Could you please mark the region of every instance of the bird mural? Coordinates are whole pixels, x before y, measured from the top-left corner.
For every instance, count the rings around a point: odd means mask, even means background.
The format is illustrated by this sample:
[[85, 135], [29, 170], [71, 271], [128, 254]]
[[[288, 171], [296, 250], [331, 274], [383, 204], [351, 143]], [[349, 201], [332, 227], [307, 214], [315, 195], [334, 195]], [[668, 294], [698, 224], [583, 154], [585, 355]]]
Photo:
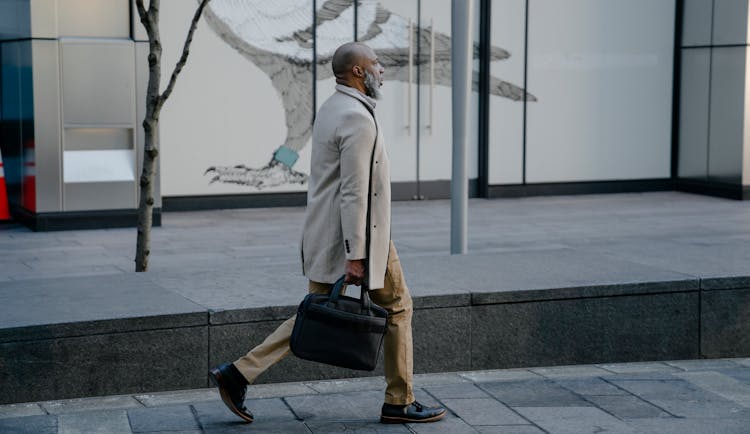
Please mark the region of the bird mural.
[[[312, 25], [312, 6], [310, 0], [212, 0], [204, 12], [209, 27], [225, 42], [268, 75], [283, 104], [287, 133], [284, 143], [274, 151], [268, 163], [261, 167], [249, 167], [243, 164], [232, 166], [210, 166], [203, 175], [212, 177], [209, 182], [229, 183], [255, 187], [259, 190], [282, 185], [306, 184], [307, 174], [294, 169], [299, 153], [309, 141], [312, 132], [313, 102], [311, 96], [311, 82], [313, 67], [318, 81], [334, 76], [330, 65], [335, 49], [353, 38], [354, 2], [350, 0], [319, 0], [316, 11], [315, 30]], [[358, 0], [357, 15], [362, 35], [357, 39], [371, 47], [386, 70], [384, 80], [409, 81], [410, 69], [419, 65], [419, 77], [413, 76], [415, 81], [425, 82], [431, 77], [430, 65], [434, 65], [434, 84], [442, 86], [451, 86], [451, 37], [437, 31], [433, 36], [431, 27], [420, 28], [411, 25], [409, 20], [386, 9], [376, 0]], [[490, 94], [518, 101], [537, 101], [534, 96], [525, 92], [523, 88], [494, 77], [490, 77]], [[429, 50], [423, 50], [409, 62], [410, 29], [414, 41], [424, 47], [434, 44], [434, 56], [431, 60]], [[492, 46], [490, 50], [491, 62], [510, 58], [510, 53], [502, 48]], [[313, 31], [317, 56], [313, 57]], [[474, 87], [478, 82], [478, 74], [475, 70]]]

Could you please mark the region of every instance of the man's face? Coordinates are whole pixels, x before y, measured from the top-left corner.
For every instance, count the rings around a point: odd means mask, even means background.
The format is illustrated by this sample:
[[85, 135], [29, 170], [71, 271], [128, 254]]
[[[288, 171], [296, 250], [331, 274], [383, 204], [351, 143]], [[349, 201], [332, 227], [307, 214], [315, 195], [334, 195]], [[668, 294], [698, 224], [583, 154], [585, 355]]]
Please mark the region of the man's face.
[[383, 81], [382, 77], [385, 71], [383, 66], [379, 62], [377, 57], [373, 50], [369, 49], [364, 57], [364, 85], [367, 95], [378, 100], [382, 95], [380, 91]]

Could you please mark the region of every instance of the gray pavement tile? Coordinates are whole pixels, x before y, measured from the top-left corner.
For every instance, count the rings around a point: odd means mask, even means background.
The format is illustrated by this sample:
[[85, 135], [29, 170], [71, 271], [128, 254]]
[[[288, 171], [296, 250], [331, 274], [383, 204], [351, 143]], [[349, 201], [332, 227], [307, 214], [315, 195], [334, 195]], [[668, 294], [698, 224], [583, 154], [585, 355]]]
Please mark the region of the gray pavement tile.
[[62, 414], [58, 416], [59, 434], [132, 434], [127, 416], [125, 410], [113, 410], [111, 411], [97, 411], [85, 412]]
[[377, 422], [347, 421], [311, 421], [306, 423], [307, 427], [315, 434], [356, 433], [378, 434], [403, 433], [410, 433], [409, 429], [402, 425], [388, 425]]
[[[627, 373], [615, 374], [599, 377], [606, 381], [616, 380], [633, 381], [657, 381], [661, 380], [666, 381], [677, 379], [672, 374], [675, 372], [641, 372]], [[685, 372], [683, 371], [674, 371], [677, 372]]]
[[[117, 267], [125, 264], [120, 264], [121, 260], [116, 257], [107, 256], [106, 253], [88, 252], [81, 254], [78, 252], [62, 251], [48, 254], [42, 254], [34, 253], [35, 258], [25, 258], [24, 263], [34, 271], [45, 272], [54, 272], [69, 271], [72, 269], [86, 269], [92, 267]], [[62, 256], [66, 257], [66, 263], [61, 265], [58, 261], [58, 256]]]
[[220, 401], [221, 399], [217, 388], [201, 389], [178, 391], [174, 391], [134, 395], [134, 398], [147, 407], [195, 403], [211, 401]]
[[11, 275], [34, 274], [30, 273], [32, 269], [18, 258], [12, 257], [0, 257], [0, 274], [4, 279], [11, 280], [10, 277]]
[[317, 392], [326, 394], [377, 390], [384, 390], [386, 385], [384, 377], [378, 376], [376, 377], [369, 377], [346, 379], [327, 380], [314, 382], [305, 383], [306, 386]]
[[[697, 280], [693, 277], [606, 256], [593, 254], [583, 250], [563, 249], [555, 251], [540, 251], [497, 253], [488, 252], [465, 255], [419, 257], [405, 258], [401, 261], [410, 274], [409, 281], [415, 295], [430, 295], [422, 291], [428, 288], [431, 293], [466, 291], [471, 290], [473, 304], [492, 304], [511, 301], [543, 300], [552, 298], [612, 295], [637, 292], [662, 291], [667, 287], [682, 288], [693, 285], [697, 289]], [[544, 264], [544, 272], [539, 272], [539, 264]], [[466, 275], [472, 276], [471, 283], [467, 283]], [[590, 263], [596, 263], [598, 267], [589, 267]]]
[[143, 405], [131, 396], [123, 395], [117, 395], [115, 396], [95, 397], [41, 402], [40, 404], [49, 414], [60, 414], [85, 411], [138, 408]]
[[[66, 268], [56, 269], [34, 270], [27, 272], [22, 272], [7, 274], [6, 276], [13, 282], [21, 283], [35, 281], [39, 279], [81, 278], [102, 277], [127, 273], [124, 269], [112, 265], [86, 266], [81, 265], [74, 269], [64, 269]], [[30, 285], [33, 283], [26, 283]]]
[[14, 404], [0, 405], [0, 418], [8, 418], [29, 416], [38, 415], [42, 415], [46, 414], [40, 406], [36, 403], [21, 403], [19, 404]]
[[140, 408], [132, 409], [127, 411], [128, 417], [130, 422], [131, 430], [135, 433], [158, 431], [196, 430], [200, 429], [189, 405], [182, 405], [180, 406], [166, 406], [150, 408]]
[[4, 433], [23, 434], [58, 434], [58, 423], [57, 416], [49, 415], [37, 415], [35, 416], [17, 417], [0, 419], [0, 432]]
[[538, 374], [534, 373], [529, 370], [523, 369], [510, 369], [506, 370], [495, 370], [475, 371], [463, 372], [459, 373], [460, 376], [476, 383], [502, 381], [524, 380], [531, 379], [538, 379], [543, 378]]
[[735, 379], [745, 384], [750, 385], [750, 369], [744, 366], [739, 368], [733, 369], [722, 369], [714, 371], [720, 373]]
[[589, 244], [588, 247], [592, 253], [599, 252], [607, 252], [627, 260], [655, 267], [664, 270], [670, 270], [704, 278], [713, 277], [738, 276], [745, 276], [747, 272], [747, 264], [750, 257], [750, 245], [745, 241], [740, 241], [717, 244], [706, 244], [696, 248], [676, 240], [666, 239], [652, 239], [647, 243], [637, 240], [628, 241], [620, 240], [617, 244], [616, 252], [612, 251], [612, 246], [605, 243], [601, 245]]
[[[99, 277], [34, 280], [32, 283], [16, 282], [0, 286], [0, 327], [9, 328], [53, 324], [65, 324], [75, 336], [81, 334], [76, 323], [100, 320], [122, 319], [134, 321], [138, 318], [160, 316], [162, 324], [169, 319], [169, 314], [180, 314], [201, 313], [205, 325], [205, 308], [194, 303], [172, 292], [155, 286], [143, 272]], [[174, 326], [185, 326], [184, 322]], [[47, 333], [44, 338], [53, 337]], [[168, 327], [167, 323], [160, 326]]]
[[490, 396], [484, 391], [472, 383], [459, 383], [461, 384], [445, 385], [440, 385], [424, 387], [424, 389], [436, 398], [441, 400], [451, 398], [489, 398]]
[[627, 392], [614, 386], [600, 378], [583, 378], [579, 379], [575, 378], [554, 379], [554, 381], [559, 385], [580, 395], [619, 395], [628, 394]]
[[641, 379], [635, 380], [627, 380], [615, 379], [609, 380], [611, 383], [627, 391], [632, 394], [647, 398], [663, 398], [667, 399], [672, 398], [695, 398], [706, 392], [677, 377], [673, 377], [668, 380], [645, 380]]
[[308, 434], [311, 432], [302, 421], [269, 421], [261, 420], [248, 424], [231, 422], [222, 424], [211, 425], [203, 427], [203, 434], [229, 434], [253, 432], [275, 434]]
[[469, 433], [476, 433], [477, 430], [458, 417], [448, 414], [442, 420], [432, 423], [416, 423], [407, 425], [412, 432], [417, 433], [444, 433], [448, 434]]
[[580, 407], [592, 405], [573, 393], [549, 380], [523, 380], [519, 381], [512, 381], [488, 383], [482, 383], [480, 387], [498, 400], [507, 405], [513, 407], [556, 407], [569, 406]]
[[635, 396], [629, 395], [611, 395], [607, 396], [586, 396], [587, 400], [594, 403], [598, 407], [615, 416], [622, 419], [627, 418], [645, 418], [668, 417], [672, 417], [671, 415]]
[[544, 432], [539, 428], [533, 425], [502, 425], [500, 426], [477, 426], [473, 427], [480, 433], [485, 434], [543, 434]]
[[[98, 257], [105, 256], [109, 253], [103, 245], [81, 245], [72, 240], [67, 239], [58, 241], [62, 244], [42, 246], [38, 245], [25, 249], [16, 247], [15, 251], [4, 251], [0, 254], [0, 258], [6, 255], [27, 259], [59, 259], [60, 255], [89, 258], [90, 257]], [[75, 231], [70, 232], [75, 234]]]
[[246, 400], [246, 405], [255, 416], [255, 421], [251, 424], [247, 424], [234, 414], [221, 402], [209, 402], [194, 404], [193, 406], [202, 430], [207, 434], [222, 433], [245, 433], [249, 431], [281, 433], [289, 432], [309, 433], [306, 427], [298, 421], [281, 399], [265, 399], [261, 400]]
[[[174, 270], [163, 272], [157, 271], [150, 277], [158, 286], [168, 289], [200, 305], [215, 311], [233, 310], [271, 306], [297, 306], [307, 293], [307, 280], [302, 276], [298, 265], [293, 267], [286, 265], [266, 265], [261, 269], [247, 268], [247, 261], [223, 261], [220, 266], [208, 262], [206, 270], [193, 268], [190, 272]], [[245, 320], [256, 320], [259, 318], [249, 318]], [[269, 292], [267, 288], [275, 288]]]
[[441, 399], [441, 402], [455, 414], [468, 424], [473, 426], [478, 425], [502, 425], [525, 424], [529, 422], [507, 407], [496, 400], [491, 398], [466, 398], [464, 399]]
[[672, 374], [675, 376], [683, 379], [707, 391], [739, 404], [746, 408], [750, 408], [750, 385], [741, 382], [731, 377], [718, 372], [706, 371], [691, 372]]
[[719, 419], [713, 418], [709, 419], [693, 418], [687, 419], [637, 419], [627, 420], [626, 423], [636, 429], [638, 433], [651, 434], [747, 434], [750, 423], [750, 419]]
[[423, 387], [435, 385], [445, 385], [459, 383], [467, 383], [471, 381], [461, 376], [461, 373], [429, 373], [425, 374], [414, 374], [413, 379], [414, 387]]
[[658, 380], [654, 381], [623, 381], [613, 380], [614, 383], [643, 399], [661, 408], [678, 417], [710, 418], [750, 418], [750, 411], [739, 404], [725, 399], [715, 394], [699, 388], [686, 381], [677, 379], [669, 381]]
[[301, 396], [285, 398], [286, 401], [298, 417], [306, 421], [331, 420], [338, 420], [370, 422], [379, 420], [381, 407], [383, 402], [383, 395], [381, 391], [366, 391], [362, 392], [355, 392], [332, 394], [324, 394], [312, 396]]
[[611, 374], [612, 373], [594, 365], [582, 365], [578, 366], [560, 366], [544, 368], [530, 368], [529, 370], [545, 377], [553, 379], [562, 378], [594, 377]]
[[171, 430], [167, 431], [152, 431], [147, 434], [202, 434], [204, 433], [200, 430], [181, 430], [173, 431], [175, 430]]
[[680, 369], [666, 364], [662, 362], [635, 362], [633, 363], [620, 363], [598, 364], [597, 366], [611, 372], [619, 374], [648, 373], [654, 373], [675, 372], [680, 371]]
[[558, 434], [578, 434], [607, 432], [612, 433], [635, 434], [637, 431], [618, 419], [595, 407], [517, 407], [515, 410], [548, 432]]
[[741, 366], [732, 359], [700, 359], [698, 360], [690, 360], [672, 361], [664, 362], [667, 364], [685, 371], [698, 371], [739, 368]]
[[312, 388], [304, 384], [296, 383], [281, 383], [277, 384], [265, 384], [251, 385], [247, 388], [246, 399], [278, 398], [283, 397], [287, 397], [303, 395], [315, 395], [319, 393]]
[[[295, 420], [297, 419], [295, 415], [290, 409], [283, 399], [279, 398], [271, 398], [267, 399], [247, 399], [245, 402], [246, 407], [251, 410], [257, 420], [262, 421], [278, 421]], [[225, 406], [225, 411], [229, 411]]]

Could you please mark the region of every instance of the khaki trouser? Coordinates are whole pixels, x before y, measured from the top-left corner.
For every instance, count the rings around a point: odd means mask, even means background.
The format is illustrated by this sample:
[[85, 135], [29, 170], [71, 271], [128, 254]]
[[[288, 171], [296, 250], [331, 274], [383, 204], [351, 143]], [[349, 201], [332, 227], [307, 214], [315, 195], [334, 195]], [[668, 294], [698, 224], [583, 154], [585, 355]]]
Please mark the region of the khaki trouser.
[[[413, 367], [413, 351], [411, 321], [412, 317], [412, 301], [402, 271], [401, 265], [393, 242], [391, 242], [388, 262], [385, 279], [384, 288], [371, 290], [369, 294], [373, 302], [386, 309], [389, 313], [387, 332], [384, 339], [384, 365], [386, 382], [385, 403], [399, 405], [409, 404], [415, 400], [412, 387]], [[284, 322], [259, 345], [252, 349], [244, 356], [233, 363], [251, 384], [263, 372], [290, 353], [289, 341], [294, 326], [295, 316]], [[310, 281], [309, 288], [310, 293], [329, 293], [333, 285]]]

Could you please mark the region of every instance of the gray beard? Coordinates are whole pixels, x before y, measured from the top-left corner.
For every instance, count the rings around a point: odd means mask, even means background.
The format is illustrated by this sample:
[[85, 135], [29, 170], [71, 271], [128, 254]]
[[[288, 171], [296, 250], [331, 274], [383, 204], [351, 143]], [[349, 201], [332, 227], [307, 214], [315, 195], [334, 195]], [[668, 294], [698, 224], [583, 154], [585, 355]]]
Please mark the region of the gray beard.
[[376, 100], [382, 98], [382, 93], [380, 89], [380, 84], [372, 73], [368, 71], [365, 71], [365, 77], [364, 84], [367, 95]]

